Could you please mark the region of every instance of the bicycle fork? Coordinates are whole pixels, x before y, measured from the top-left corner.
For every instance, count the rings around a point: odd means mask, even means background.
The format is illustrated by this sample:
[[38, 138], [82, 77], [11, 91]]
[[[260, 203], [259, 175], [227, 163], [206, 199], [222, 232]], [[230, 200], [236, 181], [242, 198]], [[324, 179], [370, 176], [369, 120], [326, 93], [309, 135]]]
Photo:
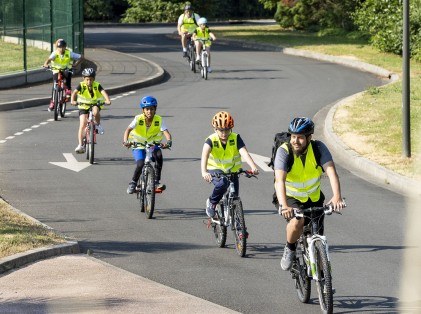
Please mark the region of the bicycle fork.
[[325, 250], [328, 262], [328, 266], [330, 270], [331, 268], [330, 263], [330, 259], [328, 251], [328, 244], [326, 240], [326, 236], [316, 235], [311, 236], [313, 237], [306, 238], [306, 239], [308, 246], [309, 260], [310, 266], [308, 269], [308, 276], [311, 276], [314, 280], [318, 281], [322, 279], [318, 277], [317, 268], [316, 264], [315, 251], [315, 244], [317, 241], [321, 241]]

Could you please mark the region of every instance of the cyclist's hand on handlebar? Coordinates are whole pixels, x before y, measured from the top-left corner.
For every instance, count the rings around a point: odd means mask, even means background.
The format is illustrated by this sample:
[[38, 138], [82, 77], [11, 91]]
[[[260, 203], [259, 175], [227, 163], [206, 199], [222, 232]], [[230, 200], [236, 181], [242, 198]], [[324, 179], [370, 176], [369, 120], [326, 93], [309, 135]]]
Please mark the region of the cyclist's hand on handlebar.
[[163, 144], [165, 143], [160, 143], [160, 147], [162, 148], [166, 148], [170, 149], [172, 146], [172, 140], [168, 140], [167, 143]]
[[212, 181], [212, 177], [210, 173], [208, 172], [202, 172], [202, 176], [205, 181], [210, 183]]
[[78, 105], [77, 101], [71, 101], [71, 105], [75, 106]]
[[249, 171], [251, 171], [253, 175], [258, 175], [259, 173], [259, 172], [258, 168], [253, 168]]
[[110, 106], [111, 105], [111, 101], [109, 102], [105, 101], [104, 103], [105, 105]]
[[279, 214], [283, 216], [283, 218], [284, 218], [289, 221], [291, 219], [295, 217], [294, 213], [294, 209], [292, 207], [288, 207], [284, 208], [279, 207]]
[[123, 141], [123, 146], [129, 148], [131, 146], [131, 142], [127, 141]]
[[326, 204], [329, 205], [332, 207], [333, 211], [339, 212], [346, 207], [345, 199], [339, 198], [334, 197]]

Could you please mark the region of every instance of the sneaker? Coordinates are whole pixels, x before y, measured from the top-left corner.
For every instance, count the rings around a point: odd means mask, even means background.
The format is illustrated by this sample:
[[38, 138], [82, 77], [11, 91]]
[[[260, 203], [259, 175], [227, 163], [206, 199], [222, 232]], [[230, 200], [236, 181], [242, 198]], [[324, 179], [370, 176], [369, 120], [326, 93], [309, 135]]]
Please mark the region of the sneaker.
[[195, 60], [196, 64], [200, 64], [200, 59], [198, 58]]
[[96, 125], [97, 134], [98, 133], [100, 134], [103, 135], [105, 131], [103, 127], [99, 124], [100, 125]]
[[211, 204], [209, 199], [207, 199], [206, 204], [206, 212], [207, 216], [212, 217], [216, 216], [215, 215], [215, 209], [216, 205], [215, 204]]
[[295, 259], [296, 253], [295, 251], [291, 251], [287, 246], [285, 246], [282, 259], [281, 260], [280, 265], [281, 263], [281, 268], [286, 271], [290, 270], [294, 259]]
[[51, 98], [50, 103], [48, 109], [49, 113], [50, 112], [54, 110], [54, 102]]
[[85, 150], [84, 146], [80, 145], [79, 145], [75, 148], [75, 152], [79, 154], [85, 153]]
[[129, 184], [128, 188], [127, 189], [127, 194], [133, 194], [135, 191], [137, 183], [135, 181], [131, 181]]
[[183, 51], [183, 58], [187, 58], [188, 56], [187, 51]]
[[208, 73], [212, 73], [212, 68], [210, 67], [208, 67]]

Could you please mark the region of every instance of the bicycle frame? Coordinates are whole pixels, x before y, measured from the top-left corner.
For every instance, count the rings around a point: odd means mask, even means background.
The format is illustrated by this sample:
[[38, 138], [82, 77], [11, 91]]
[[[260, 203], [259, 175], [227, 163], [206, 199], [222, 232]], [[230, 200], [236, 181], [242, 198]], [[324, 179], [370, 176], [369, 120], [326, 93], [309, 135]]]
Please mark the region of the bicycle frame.
[[206, 81], [208, 76], [209, 60], [209, 54], [206, 48], [206, 43], [211, 41], [210, 39], [206, 39], [198, 38], [196, 39], [202, 43], [202, 45], [200, 53], [200, 61], [199, 68], [200, 66], [201, 75]]
[[[54, 120], [57, 122], [58, 118], [59, 113], [61, 117], [65, 117], [66, 107], [66, 99], [65, 90], [66, 86], [64, 81], [65, 81], [63, 70], [59, 70], [57, 80], [54, 80], [53, 85], [52, 93], [52, 97], [54, 104]], [[52, 70], [50, 66], [48, 69], [49, 70], [53, 72], [53, 68]], [[67, 70], [71, 73], [73, 73], [71, 70]]]

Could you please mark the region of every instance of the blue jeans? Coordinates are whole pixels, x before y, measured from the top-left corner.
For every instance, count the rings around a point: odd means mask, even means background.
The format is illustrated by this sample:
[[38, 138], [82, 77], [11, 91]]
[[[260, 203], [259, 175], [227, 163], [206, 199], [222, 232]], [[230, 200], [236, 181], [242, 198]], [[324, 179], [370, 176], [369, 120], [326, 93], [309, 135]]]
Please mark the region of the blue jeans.
[[[223, 176], [217, 177], [213, 176], [211, 181], [214, 186], [214, 190], [209, 198], [210, 199], [210, 203], [214, 204], [218, 204], [218, 203], [222, 198], [224, 194], [227, 190], [229, 186], [229, 181], [227, 177]], [[233, 178], [234, 185], [237, 197], [239, 194], [239, 180], [238, 175], [234, 175]], [[213, 175], [213, 174], [218, 173], [224, 173], [220, 170], [209, 170], [208, 172]]]

